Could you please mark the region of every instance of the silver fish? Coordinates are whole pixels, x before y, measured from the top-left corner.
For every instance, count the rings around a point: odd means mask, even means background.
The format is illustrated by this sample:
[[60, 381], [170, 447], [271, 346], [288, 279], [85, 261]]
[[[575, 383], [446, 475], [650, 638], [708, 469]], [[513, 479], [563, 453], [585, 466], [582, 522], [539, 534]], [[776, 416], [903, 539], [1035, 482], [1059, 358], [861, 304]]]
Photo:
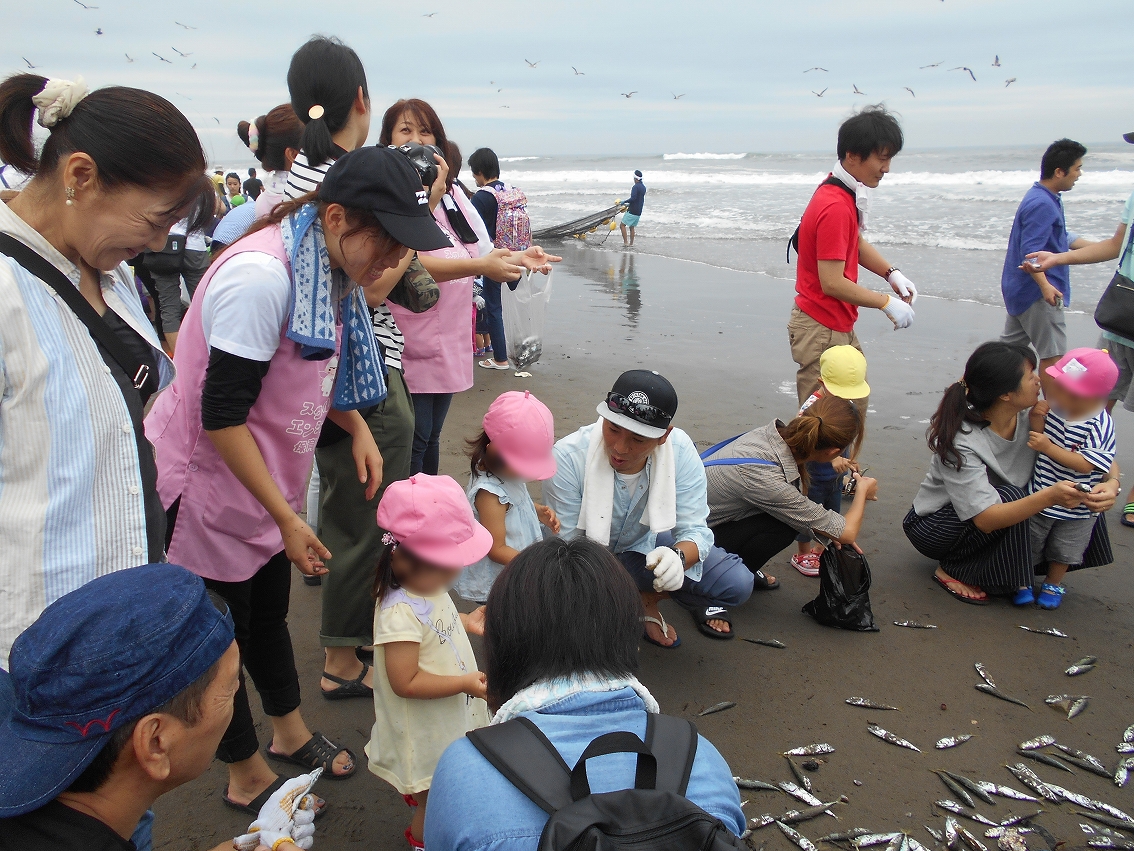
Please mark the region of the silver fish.
[[1116, 786], [1120, 788], [1124, 787], [1127, 781], [1129, 770], [1134, 767], [1134, 757], [1128, 757], [1120, 761], [1113, 779]]
[[891, 833], [877, 834], [870, 833], [861, 835], [852, 840], [852, 844], [858, 848], [871, 847], [891, 842], [895, 837], [899, 837], [903, 834], [890, 832]]
[[1002, 825], [997, 827], [990, 827], [984, 832], [984, 836], [988, 838], [998, 838], [1004, 835], [1005, 831], [1013, 830], [1020, 834], [1025, 834], [1034, 832], [1029, 828], [1022, 828]]
[[1116, 751], [1121, 754], [1125, 754], [1134, 753], [1134, 743], [1129, 743], [1125, 742], [1116, 746]]
[[861, 828], [854, 828], [844, 832], [828, 834], [817, 841], [821, 842], [834, 843], [838, 842], [851, 841], [859, 837], [866, 836], [872, 832], [867, 829]]
[[1094, 669], [1098, 661], [1097, 657], [1091, 656], [1087, 656], [1071, 665], [1068, 669], [1065, 670], [1065, 674], [1069, 676], [1075, 676], [1080, 675]]
[[1026, 741], [1019, 745], [1020, 750], [1034, 750], [1055, 744], [1056, 741], [1054, 737], [1049, 735], [1042, 735]]
[[[1108, 772], [1104, 764], [1099, 760], [1091, 755], [1076, 749], [1060, 744], [1056, 743], [1055, 747], [1070, 757], [1075, 758], [1088, 764], [1103, 772]], [[1109, 776], [1108, 775], [1099, 775], [1101, 776]]]
[[1072, 719], [1083, 712], [1087, 708], [1089, 701], [1089, 696], [1080, 696], [1073, 701], [1068, 711], [1068, 720]]
[[1021, 706], [1030, 710], [1030, 706], [1024, 702], [1016, 698], [1010, 696], [1002, 692], [997, 688], [985, 682], [975, 684], [976, 689], [1010, 703]]
[[1093, 809], [1093, 804], [1092, 800], [1083, 795], [1069, 791], [1055, 784], [1045, 784], [1059, 799], [1066, 800], [1088, 809]]
[[1081, 815], [1108, 826], [1114, 828], [1127, 831], [1134, 831], [1134, 825], [1117, 818], [1104, 814], [1083, 810], [1085, 811], [1075, 811], [1075, 815]]
[[922, 844], [912, 837], [908, 836], [906, 838], [908, 846], [908, 851], [929, 851]]
[[1020, 628], [1026, 631], [1038, 634], [1042, 634], [1062, 638], [1070, 637], [1065, 633], [1055, 628], [1036, 629], [1021, 625]]
[[909, 749], [921, 753], [920, 749], [905, 739], [901, 738], [873, 723], [866, 725], [869, 732], [882, 740], [897, 746]]
[[964, 735], [945, 737], [935, 742], [935, 749], [946, 749], [956, 747], [970, 740], [973, 736], [969, 733]]
[[1044, 810], [1040, 809], [1033, 813], [1018, 816], [1012, 815], [1001, 821], [1001, 826], [1007, 827], [1019, 824], [1023, 822], [1028, 821], [1040, 815], [1044, 814]]
[[987, 847], [966, 829], [962, 826], [958, 825], [957, 830], [960, 837], [973, 851], [987, 851]]
[[[1123, 829], [1134, 830], [1134, 818], [1123, 811], [1111, 805], [1070, 791], [1049, 783], [1050, 788], [1061, 797], [1097, 814], [1103, 814], [1118, 822]], [[1101, 823], [1116, 826], [1110, 822], [1100, 819]]]
[[1126, 729], [1123, 734], [1123, 742], [1129, 743], [1134, 742], [1134, 725], [1132, 725]]
[[1018, 764], [1005, 766], [1019, 781], [1048, 801], [1054, 803], [1059, 803], [1059, 797], [1056, 792], [1037, 776], [1033, 771], [1023, 764]]
[[742, 640], [746, 642], [778, 649], [785, 649], [787, 645], [775, 639], [759, 639], [743, 638]]
[[945, 840], [943, 832], [937, 830], [926, 825], [923, 825], [924, 828], [936, 842], [943, 843]]
[[1064, 754], [1061, 759], [1084, 770], [1109, 779], [1113, 777], [1107, 768], [1096, 762], [1081, 758], [1068, 754]]
[[957, 783], [989, 805], [996, 805], [995, 800], [976, 782], [963, 775], [946, 771], [945, 773]]
[[959, 804], [950, 799], [934, 801], [934, 805], [943, 810], [972, 820], [990, 826], [999, 826], [999, 823], [989, 819], [978, 813], [973, 812], [969, 812]]
[[769, 825], [774, 823], [776, 820], [774, 816], [769, 813], [767, 813], [750, 819], [748, 824], [751, 830], [758, 830]]
[[780, 817], [778, 821], [788, 824], [794, 824], [815, 818], [829, 812], [829, 808], [841, 803], [840, 801], [834, 801], [807, 808], [802, 811], [792, 810]]
[[803, 851], [817, 851], [816, 847], [812, 842], [797, 831], [782, 822], [776, 821], [775, 824], [780, 829], [783, 834]]
[[993, 688], [997, 688], [996, 684], [991, 677], [983, 663], [977, 662], [974, 666], [977, 672], [986, 683]]
[[1071, 773], [1075, 772], [1058, 758], [1045, 753], [1033, 751], [1020, 751], [1016, 754], [1048, 766]]
[[985, 781], [974, 781], [982, 790], [991, 795], [1018, 800], [1033, 802], [1039, 801], [1035, 797], [1008, 787]]
[[800, 786], [808, 792], [812, 792], [812, 786], [810, 778], [808, 778], [790, 756], [783, 757], [788, 761], [791, 772]]
[[934, 771], [951, 792], [959, 798], [962, 803], [969, 807], [975, 807], [975, 802], [967, 790], [957, 782], [955, 778], [947, 772], [940, 770]]
[[954, 849], [958, 843], [959, 839], [959, 834], [957, 833], [958, 823], [951, 817], [946, 817], [945, 824], [945, 836], [947, 848]]
[[[796, 784], [788, 782], [783, 782], [779, 784], [782, 791], [811, 806], [820, 806], [823, 802], [812, 794]], [[838, 820], [839, 817], [828, 811], [827, 814]]]
[[898, 707], [877, 703], [866, 698], [862, 697], [851, 697], [844, 701], [846, 704], [859, 707], [877, 710], [889, 710], [898, 711]]
[[738, 788], [748, 790], [764, 790], [780, 792], [782, 791], [778, 786], [760, 781], [747, 779], [739, 777], [732, 777]]
[[698, 717], [704, 716], [721, 712], [738, 706], [735, 702], [728, 701], [724, 701], [709, 707], [698, 713]]
[[907, 851], [907, 836], [903, 833], [898, 833], [890, 842], [886, 847], [885, 851]]
[[894, 626], [916, 629], [937, 629], [937, 625], [925, 624], [915, 621], [906, 620], [904, 621], [893, 621]]
[[796, 756], [810, 756], [834, 753], [835, 749], [830, 744], [824, 743], [818, 743], [795, 748], [785, 752], [785, 755]]

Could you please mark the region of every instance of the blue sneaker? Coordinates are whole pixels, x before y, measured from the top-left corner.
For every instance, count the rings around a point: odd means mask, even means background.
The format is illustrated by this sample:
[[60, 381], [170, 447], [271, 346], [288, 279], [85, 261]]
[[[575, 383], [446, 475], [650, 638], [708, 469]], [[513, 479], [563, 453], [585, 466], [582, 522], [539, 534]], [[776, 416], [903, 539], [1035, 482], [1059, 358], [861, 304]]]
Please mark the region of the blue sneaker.
[[1036, 599], [1033, 589], [1029, 588], [1022, 588], [1017, 591], [1012, 601], [1013, 605], [1018, 606], [1024, 606], [1034, 604]]
[[1038, 607], [1048, 610], [1054, 610], [1059, 607], [1066, 590], [1063, 586], [1044, 583], [1037, 601]]

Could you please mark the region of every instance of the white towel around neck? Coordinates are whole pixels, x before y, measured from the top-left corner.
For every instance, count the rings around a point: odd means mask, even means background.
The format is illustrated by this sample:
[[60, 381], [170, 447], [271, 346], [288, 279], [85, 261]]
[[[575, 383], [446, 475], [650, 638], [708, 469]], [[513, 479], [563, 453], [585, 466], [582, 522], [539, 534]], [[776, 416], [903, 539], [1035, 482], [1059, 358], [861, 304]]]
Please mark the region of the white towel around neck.
[[865, 231], [870, 208], [871, 192], [870, 188], [856, 179], [842, 166], [841, 162], [836, 162], [831, 174], [855, 192], [860, 231]]
[[[614, 500], [615, 472], [610, 463], [603, 436], [602, 417], [591, 435], [587, 454], [578, 529], [585, 532], [588, 539], [609, 547]], [[641, 521], [655, 533], [672, 530], [676, 525], [676, 473], [674, 452], [671, 443], [667, 441], [655, 448], [650, 457], [652, 461], [646, 507]]]

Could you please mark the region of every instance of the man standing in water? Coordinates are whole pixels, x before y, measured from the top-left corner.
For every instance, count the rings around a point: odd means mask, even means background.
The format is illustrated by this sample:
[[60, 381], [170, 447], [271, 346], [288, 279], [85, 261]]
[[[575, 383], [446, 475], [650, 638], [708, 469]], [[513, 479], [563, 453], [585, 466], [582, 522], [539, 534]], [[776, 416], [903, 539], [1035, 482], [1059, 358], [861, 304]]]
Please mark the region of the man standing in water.
[[[793, 241], [798, 251], [796, 298], [788, 329], [793, 360], [798, 364], [797, 391], [801, 406], [819, 385], [820, 359], [826, 349], [840, 345], [850, 345], [862, 351], [854, 329], [860, 306], [882, 310], [898, 329], [911, 326], [914, 318], [913, 304], [918, 293], [912, 282], [886, 260], [862, 235], [868, 219], [870, 194], [889, 171], [891, 159], [903, 148], [903, 133], [896, 119], [881, 105], [867, 107], [842, 123], [838, 134], [837, 151], [839, 162], [812, 196]], [[887, 281], [897, 297], [867, 289], [858, 283], [858, 269], [860, 265]]]
[[641, 170], [635, 170], [634, 175], [634, 183], [629, 199], [623, 203], [628, 204], [628, 209], [623, 215], [620, 225], [624, 245], [633, 246], [636, 228], [640, 220], [644, 205], [644, 200], [647, 190], [643, 181], [643, 176]]
[[1031, 187], [1018, 207], [1009, 239], [1002, 275], [1002, 293], [1008, 314], [1001, 340], [1006, 343], [1018, 343], [1034, 347], [1040, 359], [1040, 377], [1046, 393], [1050, 380], [1046, 370], [1057, 362], [1067, 350], [1064, 308], [1070, 304], [1069, 270], [1065, 264], [1046, 267], [1025, 263], [1026, 255], [1037, 252], [1062, 253], [1092, 244], [1067, 231], [1061, 193], [1071, 190], [1081, 175], [1086, 147], [1069, 139], [1060, 139], [1049, 146], [1041, 161], [1041, 179]]

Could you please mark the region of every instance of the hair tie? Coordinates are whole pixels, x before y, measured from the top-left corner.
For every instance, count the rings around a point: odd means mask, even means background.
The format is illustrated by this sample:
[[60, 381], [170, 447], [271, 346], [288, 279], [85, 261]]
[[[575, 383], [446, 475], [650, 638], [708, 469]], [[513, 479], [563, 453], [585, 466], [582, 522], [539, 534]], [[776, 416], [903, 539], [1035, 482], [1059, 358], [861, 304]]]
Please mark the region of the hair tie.
[[819, 428], [822, 429], [823, 425], [823, 418], [817, 415], [812, 415], [818, 420], [819, 424]]
[[311, 106], [308, 112], [309, 119], [313, 120], [317, 120], [323, 117], [325, 113], [324, 107], [318, 104], [316, 104]]
[[381, 540], [384, 545], [396, 547], [399, 543], [392, 533], [386, 530], [382, 536]]
[[249, 124], [247, 134], [248, 138], [248, 142], [247, 146], [252, 153], [257, 153], [259, 142], [259, 134], [255, 118], [247, 123]]
[[45, 128], [53, 128], [61, 120], [69, 117], [75, 107], [89, 92], [82, 76], [77, 76], [74, 81], [59, 79], [48, 80], [42, 90], [31, 99], [39, 111], [38, 123]]

